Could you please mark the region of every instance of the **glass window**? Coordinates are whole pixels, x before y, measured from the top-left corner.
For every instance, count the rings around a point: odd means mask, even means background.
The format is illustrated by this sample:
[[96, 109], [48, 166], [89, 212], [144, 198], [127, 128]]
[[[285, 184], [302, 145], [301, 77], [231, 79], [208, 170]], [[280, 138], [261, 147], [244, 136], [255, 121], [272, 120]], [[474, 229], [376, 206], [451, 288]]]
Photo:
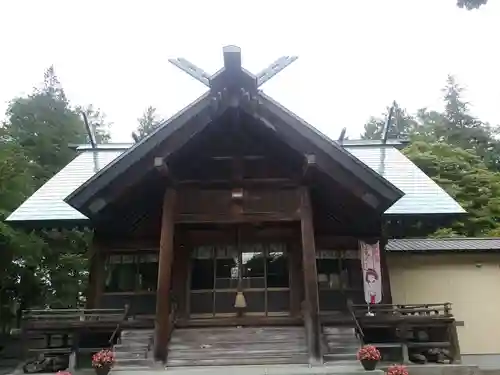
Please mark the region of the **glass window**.
[[289, 277], [288, 260], [285, 252], [281, 251], [275, 252], [269, 252], [266, 260], [267, 264], [267, 288], [289, 287]]
[[320, 289], [331, 289], [336, 290], [340, 289], [341, 285], [340, 260], [338, 259], [331, 259], [326, 258], [322, 259], [317, 259], [317, 264], [318, 282]]
[[139, 255], [123, 254], [117, 254], [109, 255], [105, 267], [106, 272], [105, 287], [105, 292], [122, 292], [145, 291], [152, 291], [156, 290], [157, 279], [158, 275], [158, 254], [148, 253]]
[[109, 258], [106, 269], [107, 278], [105, 284], [105, 290], [108, 292], [127, 292], [135, 290], [136, 272], [136, 265], [132, 258], [119, 255], [114, 255]]
[[342, 265], [343, 271], [346, 273], [345, 280], [346, 289], [347, 288], [354, 290], [362, 290], [363, 286], [362, 267], [360, 259], [343, 259]]
[[138, 258], [138, 289], [142, 291], [155, 291], [157, 287], [158, 271], [158, 255], [154, 254], [149, 254], [145, 255], [140, 255]]
[[214, 285], [214, 271], [215, 273], [214, 264], [214, 247], [204, 246], [193, 249], [191, 263], [191, 290], [212, 290]]
[[242, 263], [242, 280], [244, 288], [265, 288], [265, 259], [263, 251], [248, 251], [246, 245], [244, 250], [241, 255]]
[[216, 249], [216, 261], [215, 267], [216, 271], [215, 286], [216, 289], [236, 289], [238, 285], [239, 274], [238, 259], [238, 252], [234, 246], [221, 246]]

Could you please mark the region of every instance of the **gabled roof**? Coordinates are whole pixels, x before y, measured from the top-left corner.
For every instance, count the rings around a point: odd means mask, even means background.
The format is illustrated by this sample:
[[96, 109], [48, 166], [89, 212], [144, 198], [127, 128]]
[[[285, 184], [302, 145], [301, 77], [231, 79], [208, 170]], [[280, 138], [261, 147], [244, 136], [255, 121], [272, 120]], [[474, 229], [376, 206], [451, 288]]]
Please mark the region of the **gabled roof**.
[[[374, 146], [372, 141], [344, 142], [344, 148], [365, 164], [398, 187], [406, 194], [385, 212], [386, 215], [457, 214], [464, 213], [463, 209], [440, 187], [397, 149], [398, 144], [388, 145], [379, 144]], [[94, 176], [96, 172], [94, 157], [97, 157], [97, 170], [101, 169], [133, 146], [132, 144], [106, 144], [101, 146], [97, 152], [86, 146], [80, 146], [77, 150], [81, 153], [26, 201], [7, 218], [8, 222], [45, 223], [66, 221], [70, 222], [88, 221], [88, 218], [63, 201], [68, 195]], [[400, 243], [399, 247], [387, 246], [393, 251], [402, 250], [406, 240], [390, 240], [390, 244]], [[438, 241], [434, 239], [416, 239], [411, 241]], [[385, 160], [381, 157], [385, 148]], [[409, 242], [409, 247], [414, 242]], [[455, 241], [464, 239], [452, 239]]]
[[[205, 94], [192, 104], [165, 122], [151, 135], [132, 147], [78, 188], [64, 200], [86, 216], [98, 215], [98, 211], [117, 195], [116, 191], [133, 185], [141, 180], [148, 172], [154, 168], [152, 160], [157, 157], [162, 157], [165, 161], [184, 146], [188, 141], [227, 111], [238, 109], [253, 117], [258, 125], [272, 130], [276, 136], [303, 155], [313, 154], [315, 166], [334, 180], [340, 183], [381, 214], [404, 194], [399, 189], [310, 125], [257, 89], [257, 78], [241, 68], [240, 50], [232, 47], [224, 53], [224, 68], [210, 78], [210, 91]], [[113, 195], [106, 196], [106, 190], [111, 184], [115, 184], [116, 188]], [[133, 166], [136, 172], [131, 173]]]
[[52, 223], [56, 224], [61, 222], [68, 221], [75, 223], [88, 221], [87, 217], [70, 206], [64, 201], [65, 197], [69, 195], [93, 176], [99, 171], [123, 153], [130, 145], [113, 149], [100, 149], [96, 151], [91, 151], [87, 150], [80, 153], [67, 165], [42, 186], [7, 218], [8, 222], [16, 223], [14, 222], [33, 224], [29, 226], [35, 226], [38, 224], [48, 226]]
[[[332, 140], [263, 93], [258, 91], [258, 79], [241, 68], [240, 50], [232, 48], [224, 55], [225, 67], [209, 79], [210, 90], [193, 103], [165, 122], [151, 135], [130, 147], [102, 145], [96, 150], [82, 149], [80, 154], [6, 219], [11, 222], [72, 221], [85, 220], [100, 210], [89, 207], [107, 204], [106, 199], [113, 199], [118, 191], [139, 182], [154, 166], [153, 160], [160, 156], [166, 161], [172, 155], [224, 113], [237, 108], [253, 118], [256, 124], [271, 130], [280, 139], [305, 157], [312, 154], [315, 167], [334, 180], [341, 183], [366, 203], [382, 214], [463, 213], [463, 209], [429, 178], [395, 148], [396, 144], [377, 144], [373, 141], [361, 142], [344, 141], [344, 146]], [[106, 192], [111, 183], [116, 185], [112, 193]], [[136, 173], [129, 173], [133, 167]]]
[[346, 146], [346, 149], [353, 155], [376, 172], [392, 183], [404, 192], [404, 196], [390, 207], [385, 213], [387, 215], [405, 215], [410, 214], [415, 215], [438, 214], [462, 214], [467, 212], [461, 206], [438, 185], [401, 152], [394, 147], [389, 147], [382, 145], [375, 146], [367, 143], [364, 145], [359, 143], [357, 147], [351, 146]]
[[496, 252], [500, 251], [500, 238], [463, 238], [456, 237], [452, 238], [424, 238], [402, 239], [391, 239], [386, 246], [386, 250], [393, 252], [418, 252], [422, 253], [433, 252]]

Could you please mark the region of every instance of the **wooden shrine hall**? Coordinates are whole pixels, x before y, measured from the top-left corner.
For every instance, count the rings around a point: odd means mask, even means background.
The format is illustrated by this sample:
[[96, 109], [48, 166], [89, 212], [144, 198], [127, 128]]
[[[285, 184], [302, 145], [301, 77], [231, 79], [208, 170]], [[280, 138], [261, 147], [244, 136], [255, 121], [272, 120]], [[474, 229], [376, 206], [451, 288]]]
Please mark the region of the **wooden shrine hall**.
[[[234, 342], [237, 327], [249, 328], [249, 335], [278, 334], [268, 342], [304, 340], [304, 361], [321, 361], [325, 354], [325, 338], [334, 327], [347, 327], [358, 334], [373, 322], [380, 326], [385, 321], [413, 319], [421, 324], [431, 321], [453, 322], [450, 306], [393, 307], [385, 250], [388, 239], [384, 229], [387, 221], [432, 214], [447, 216], [463, 213], [463, 209], [399, 151], [402, 142], [389, 140], [369, 141], [331, 140], [261, 91], [258, 87], [292, 62], [295, 57], [283, 57], [255, 76], [242, 68], [240, 48], [229, 46], [223, 50], [224, 67], [212, 76], [183, 59], [171, 60], [174, 64], [207, 86], [208, 91], [189, 106], [165, 122], [151, 135], [133, 145], [97, 144], [77, 147], [78, 155], [71, 163], [49, 181], [9, 217], [8, 222], [35, 227], [89, 226], [94, 230], [87, 309], [118, 309], [130, 306], [130, 318], [121, 325], [131, 331], [135, 321], [154, 328], [153, 352], [155, 359], [175, 362], [174, 345], [196, 339], [198, 351], [210, 335], [223, 342], [226, 332]], [[370, 320], [370, 304], [373, 311], [383, 311]]]

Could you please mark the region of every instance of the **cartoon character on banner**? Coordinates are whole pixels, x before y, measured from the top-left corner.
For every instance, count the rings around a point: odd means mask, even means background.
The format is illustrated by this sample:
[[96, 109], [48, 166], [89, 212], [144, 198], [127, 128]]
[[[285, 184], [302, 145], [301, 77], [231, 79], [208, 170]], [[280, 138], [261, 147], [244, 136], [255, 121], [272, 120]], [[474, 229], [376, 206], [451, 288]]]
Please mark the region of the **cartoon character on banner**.
[[365, 275], [365, 279], [366, 285], [368, 289], [368, 293], [370, 297], [370, 304], [375, 304], [376, 302], [376, 284], [379, 279], [379, 275], [374, 269], [370, 268], [366, 270]]

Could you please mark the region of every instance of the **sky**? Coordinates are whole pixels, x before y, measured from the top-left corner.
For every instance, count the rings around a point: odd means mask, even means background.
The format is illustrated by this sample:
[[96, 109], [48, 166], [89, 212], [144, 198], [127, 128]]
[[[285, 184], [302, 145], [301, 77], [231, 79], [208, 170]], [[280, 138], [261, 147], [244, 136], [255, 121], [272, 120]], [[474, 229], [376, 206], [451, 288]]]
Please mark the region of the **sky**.
[[0, 5], [0, 114], [4, 113], [9, 101], [14, 97], [27, 94], [42, 81], [44, 70], [52, 64], [72, 104], [91, 105], [102, 109], [111, 125], [112, 142], [129, 142], [138, 119], [149, 104], [156, 107], [161, 118], [168, 118], [205, 92], [204, 86], [168, 62], [168, 58], [183, 57], [212, 74], [222, 66], [222, 46], [232, 44], [241, 47], [243, 66], [253, 73], [257, 73], [279, 57], [285, 55], [297, 55], [299, 59], [262, 87], [264, 91], [330, 137], [336, 138], [344, 126], [350, 139], [357, 139], [369, 117], [382, 115], [394, 99], [411, 112], [423, 107], [442, 109], [441, 90], [448, 74], [453, 74], [467, 90], [466, 98], [472, 105], [472, 113], [485, 121], [500, 125], [500, 56], [495, 41], [500, 35], [500, 0], [494, 0], [479, 10], [469, 12], [455, 7], [455, 0], [335, 0], [253, 1], [199, 0], [182, 1], [48, 0], [1, 0]]

